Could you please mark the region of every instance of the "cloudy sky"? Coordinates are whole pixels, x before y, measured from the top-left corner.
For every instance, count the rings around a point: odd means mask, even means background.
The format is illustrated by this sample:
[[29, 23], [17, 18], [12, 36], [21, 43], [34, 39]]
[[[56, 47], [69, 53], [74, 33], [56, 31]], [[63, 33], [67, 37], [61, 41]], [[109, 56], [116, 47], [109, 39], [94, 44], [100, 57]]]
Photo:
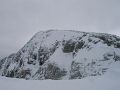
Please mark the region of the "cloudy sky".
[[120, 0], [0, 0], [0, 56], [3, 57], [10, 54], [11, 53], [17, 52], [35, 33], [41, 30], [56, 29], [65, 30], [77, 30], [91, 32], [103, 32], [108, 33], [115, 34], [120, 36]]

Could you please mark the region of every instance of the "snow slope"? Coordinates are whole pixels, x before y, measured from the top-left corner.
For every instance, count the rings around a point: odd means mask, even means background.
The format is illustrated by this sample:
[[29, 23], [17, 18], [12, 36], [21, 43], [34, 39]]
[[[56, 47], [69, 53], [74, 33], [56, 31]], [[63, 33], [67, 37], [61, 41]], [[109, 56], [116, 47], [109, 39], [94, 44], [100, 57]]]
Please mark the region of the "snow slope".
[[102, 75], [109, 70], [111, 64], [115, 63], [120, 61], [120, 37], [113, 35], [101, 33], [90, 33], [77, 31], [67, 30], [62, 30], [64, 31], [58, 30], [59, 31], [53, 30], [49, 30], [47, 31], [41, 31], [35, 34], [31, 40], [21, 49], [18, 52], [0, 60], [0, 75], [8, 77], [20, 78], [37, 80], [50, 79], [54, 80], [69, 79], [80, 79], [91, 76], [98, 76]]
[[88, 77], [83, 79], [77, 80], [41, 80], [43, 81], [37, 80], [28, 80], [12, 79], [4, 77], [0, 77], [0, 90], [120, 90], [120, 63], [118, 62], [113, 64], [109, 67], [111, 67], [108, 71], [107, 73], [106, 73], [102, 76]]

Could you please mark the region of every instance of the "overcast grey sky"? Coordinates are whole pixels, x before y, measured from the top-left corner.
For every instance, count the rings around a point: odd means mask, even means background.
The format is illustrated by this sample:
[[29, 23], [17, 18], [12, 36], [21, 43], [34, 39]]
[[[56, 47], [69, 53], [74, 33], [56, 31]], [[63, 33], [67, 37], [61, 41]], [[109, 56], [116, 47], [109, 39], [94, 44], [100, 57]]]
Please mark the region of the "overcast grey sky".
[[115, 34], [120, 36], [120, 0], [0, 0], [0, 56], [2, 57], [18, 51], [35, 33], [41, 30], [56, 29], [60, 29], [65, 30], [63, 29], [77, 30], [91, 32], [103, 32], [108, 33]]

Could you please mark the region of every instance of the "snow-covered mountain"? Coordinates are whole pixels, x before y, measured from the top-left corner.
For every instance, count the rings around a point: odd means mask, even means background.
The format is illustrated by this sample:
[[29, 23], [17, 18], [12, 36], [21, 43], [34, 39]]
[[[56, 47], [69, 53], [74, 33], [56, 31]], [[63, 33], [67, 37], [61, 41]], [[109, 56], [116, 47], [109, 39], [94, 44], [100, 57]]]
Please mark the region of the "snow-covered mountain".
[[64, 79], [79, 79], [90, 76], [96, 76], [104, 74], [110, 68], [111, 64], [112, 64], [116, 62], [120, 62], [120, 37], [113, 35], [101, 33], [89, 33], [77, 31], [67, 30], [61, 31], [63, 30], [50, 30], [46, 31], [41, 31], [35, 34], [31, 40], [21, 49], [16, 53], [4, 58], [0, 61], [0, 75], [8, 77], [20, 78], [31, 79], [43, 80], [44, 79], [51, 79], [55, 80]]

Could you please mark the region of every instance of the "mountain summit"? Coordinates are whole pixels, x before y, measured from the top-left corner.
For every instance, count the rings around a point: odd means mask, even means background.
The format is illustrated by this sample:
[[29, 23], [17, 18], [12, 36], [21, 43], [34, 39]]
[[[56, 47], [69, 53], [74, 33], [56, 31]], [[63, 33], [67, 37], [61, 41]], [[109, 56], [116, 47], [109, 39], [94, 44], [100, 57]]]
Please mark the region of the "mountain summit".
[[20, 78], [29, 79], [39, 80], [50, 79], [54, 80], [69, 79], [81, 79], [85, 77], [102, 75], [107, 72], [111, 65], [112, 64], [116, 62], [120, 62], [120, 37], [113, 35], [101, 33], [90, 33], [77, 31], [67, 30], [50, 30], [46, 31], [41, 31], [35, 34], [29, 42], [21, 49], [16, 53], [4, 58], [0, 61], [0, 75], [8, 77]]

